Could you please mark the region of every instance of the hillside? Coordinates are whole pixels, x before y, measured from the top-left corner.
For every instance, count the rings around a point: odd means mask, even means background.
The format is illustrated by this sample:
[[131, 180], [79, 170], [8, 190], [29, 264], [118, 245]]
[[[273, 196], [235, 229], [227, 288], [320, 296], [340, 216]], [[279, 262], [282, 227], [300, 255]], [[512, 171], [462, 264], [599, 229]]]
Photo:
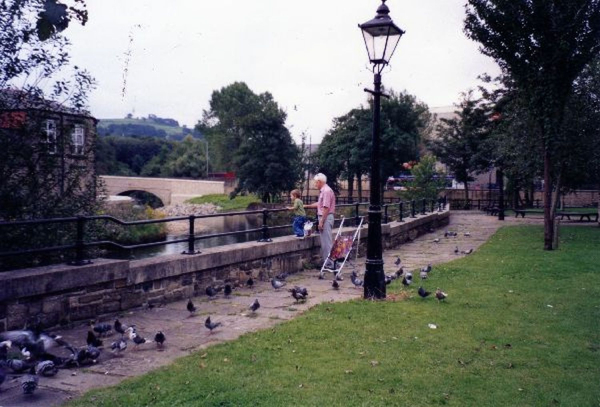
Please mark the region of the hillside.
[[151, 115], [147, 118], [135, 118], [113, 119], [100, 119], [98, 125], [98, 134], [102, 136], [114, 135], [119, 136], [146, 136], [176, 140], [181, 140], [187, 135], [193, 133], [193, 129], [180, 126], [176, 120], [161, 118]]

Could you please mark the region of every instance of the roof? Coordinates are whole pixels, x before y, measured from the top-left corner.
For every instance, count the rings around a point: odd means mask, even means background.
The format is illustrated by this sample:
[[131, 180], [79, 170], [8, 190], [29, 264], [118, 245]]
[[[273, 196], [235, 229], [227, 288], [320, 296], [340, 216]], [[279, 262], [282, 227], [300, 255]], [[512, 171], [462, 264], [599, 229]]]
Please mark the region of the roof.
[[34, 110], [52, 112], [75, 116], [79, 116], [93, 119], [94, 121], [98, 121], [90, 115], [88, 111], [71, 108], [55, 101], [46, 99], [39, 95], [34, 93], [16, 89], [4, 89], [0, 91], [0, 111], [15, 111]]

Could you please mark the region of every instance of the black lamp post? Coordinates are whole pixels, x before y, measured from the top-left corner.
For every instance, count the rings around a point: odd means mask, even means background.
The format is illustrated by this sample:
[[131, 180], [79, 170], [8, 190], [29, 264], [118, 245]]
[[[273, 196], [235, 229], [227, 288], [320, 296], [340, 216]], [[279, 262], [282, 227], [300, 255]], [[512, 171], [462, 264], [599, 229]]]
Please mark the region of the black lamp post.
[[385, 5], [386, 0], [382, 0], [382, 3], [377, 10], [377, 15], [372, 19], [359, 26], [362, 32], [374, 75], [374, 90], [364, 89], [373, 95], [373, 123], [370, 192], [370, 204], [368, 212], [368, 232], [366, 270], [364, 281], [364, 299], [382, 299], [386, 297], [385, 277], [383, 268], [381, 223], [382, 213], [381, 209], [380, 154], [380, 96], [388, 97], [381, 92], [381, 73], [391, 58], [404, 31], [394, 24], [389, 15], [389, 8]]

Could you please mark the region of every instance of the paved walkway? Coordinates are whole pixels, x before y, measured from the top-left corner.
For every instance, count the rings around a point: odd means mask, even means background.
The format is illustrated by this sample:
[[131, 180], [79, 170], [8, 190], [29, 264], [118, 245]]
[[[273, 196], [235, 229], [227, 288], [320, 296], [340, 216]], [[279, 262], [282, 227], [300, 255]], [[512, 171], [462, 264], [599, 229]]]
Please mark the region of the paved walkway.
[[[347, 273], [339, 291], [331, 289], [331, 276], [326, 280], [318, 280], [318, 271], [304, 271], [288, 278], [288, 286], [301, 285], [308, 288], [310, 295], [306, 303], [297, 304], [286, 289], [273, 290], [269, 282], [258, 282], [253, 289], [239, 288], [227, 299], [220, 294], [215, 298], [198, 297], [193, 299], [198, 309], [196, 316], [190, 317], [186, 309], [186, 301], [173, 302], [161, 307], [127, 312], [118, 317], [125, 324], [136, 324], [139, 333], [151, 340], [159, 329], [167, 336], [164, 350], [158, 350], [154, 343], [143, 344], [136, 351], [131, 341], [127, 350], [119, 357], [110, 353], [110, 343], [116, 339], [116, 334], [105, 339], [106, 348], [96, 364], [84, 368], [60, 370], [56, 376], [49, 378], [40, 378], [39, 389], [33, 396], [23, 396], [18, 378], [8, 378], [2, 386], [0, 394], [0, 407], [61, 405], [64, 401], [78, 396], [90, 389], [117, 384], [125, 378], [142, 374], [171, 362], [176, 358], [217, 343], [234, 339], [245, 333], [267, 328], [283, 321], [291, 319], [318, 303], [330, 301], [342, 301], [361, 297], [362, 289], [353, 288]], [[424, 235], [409, 243], [385, 252], [384, 259], [386, 272], [395, 271], [394, 261], [398, 255], [407, 269], [419, 268], [429, 263], [436, 264], [446, 262], [463, 255], [454, 255], [454, 249], [458, 246], [459, 250], [475, 250], [482, 244], [503, 224], [525, 223], [512, 218], [503, 223], [490, 216], [465, 212], [452, 212], [449, 227]], [[80, 326], [72, 329], [56, 332], [75, 345], [84, 345], [88, 326]], [[223, 326], [210, 335], [204, 326], [204, 321], [209, 314], [213, 321], [221, 322]], [[253, 315], [247, 309], [255, 298], [262, 304], [257, 313]], [[457, 231], [458, 237], [444, 238], [444, 230]], [[364, 259], [359, 258], [357, 270], [363, 274]], [[436, 237], [440, 239], [439, 243], [433, 242]]]

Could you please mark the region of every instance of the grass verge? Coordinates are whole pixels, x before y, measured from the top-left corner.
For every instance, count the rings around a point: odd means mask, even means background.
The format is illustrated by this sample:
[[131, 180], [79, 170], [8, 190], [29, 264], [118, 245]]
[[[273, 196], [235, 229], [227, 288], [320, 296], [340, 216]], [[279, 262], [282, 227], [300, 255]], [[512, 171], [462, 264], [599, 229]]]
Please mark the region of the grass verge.
[[[541, 250], [543, 230], [536, 226], [504, 227], [473, 255], [434, 268], [424, 286], [432, 292], [438, 286], [448, 293], [447, 303], [418, 298], [415, 286], [406, 292], [395, 282], [389, 289], [389, 298], [406, 298], [401, 301], [370, 302], [360, 301], [319, 305], [296, 319], [177, 360], [171, 365], [143, 376], [127, 380], [115, 387], [91, 392], [68, 406], [222, 406], [245, 405], [278, 406], [288, 405], [371, 406], [593, 406], [600, 401], [600, 241], [600, 228], [561, 227], [561, 249], [550, 253]], [[427, 324], [435, 324], [437, 329], [430, 329]]]
[[248, 195], [244, 196], [238, 195], [234, 199], [230, 199], [228, 195], [224, 194], [211, 194], [190, 199], [185, 202], [195, 204], [211, 203], [220, 207], [220, 212], [243, 211], [252, 203], [261, 203], [260, 199], [254, 195]]

